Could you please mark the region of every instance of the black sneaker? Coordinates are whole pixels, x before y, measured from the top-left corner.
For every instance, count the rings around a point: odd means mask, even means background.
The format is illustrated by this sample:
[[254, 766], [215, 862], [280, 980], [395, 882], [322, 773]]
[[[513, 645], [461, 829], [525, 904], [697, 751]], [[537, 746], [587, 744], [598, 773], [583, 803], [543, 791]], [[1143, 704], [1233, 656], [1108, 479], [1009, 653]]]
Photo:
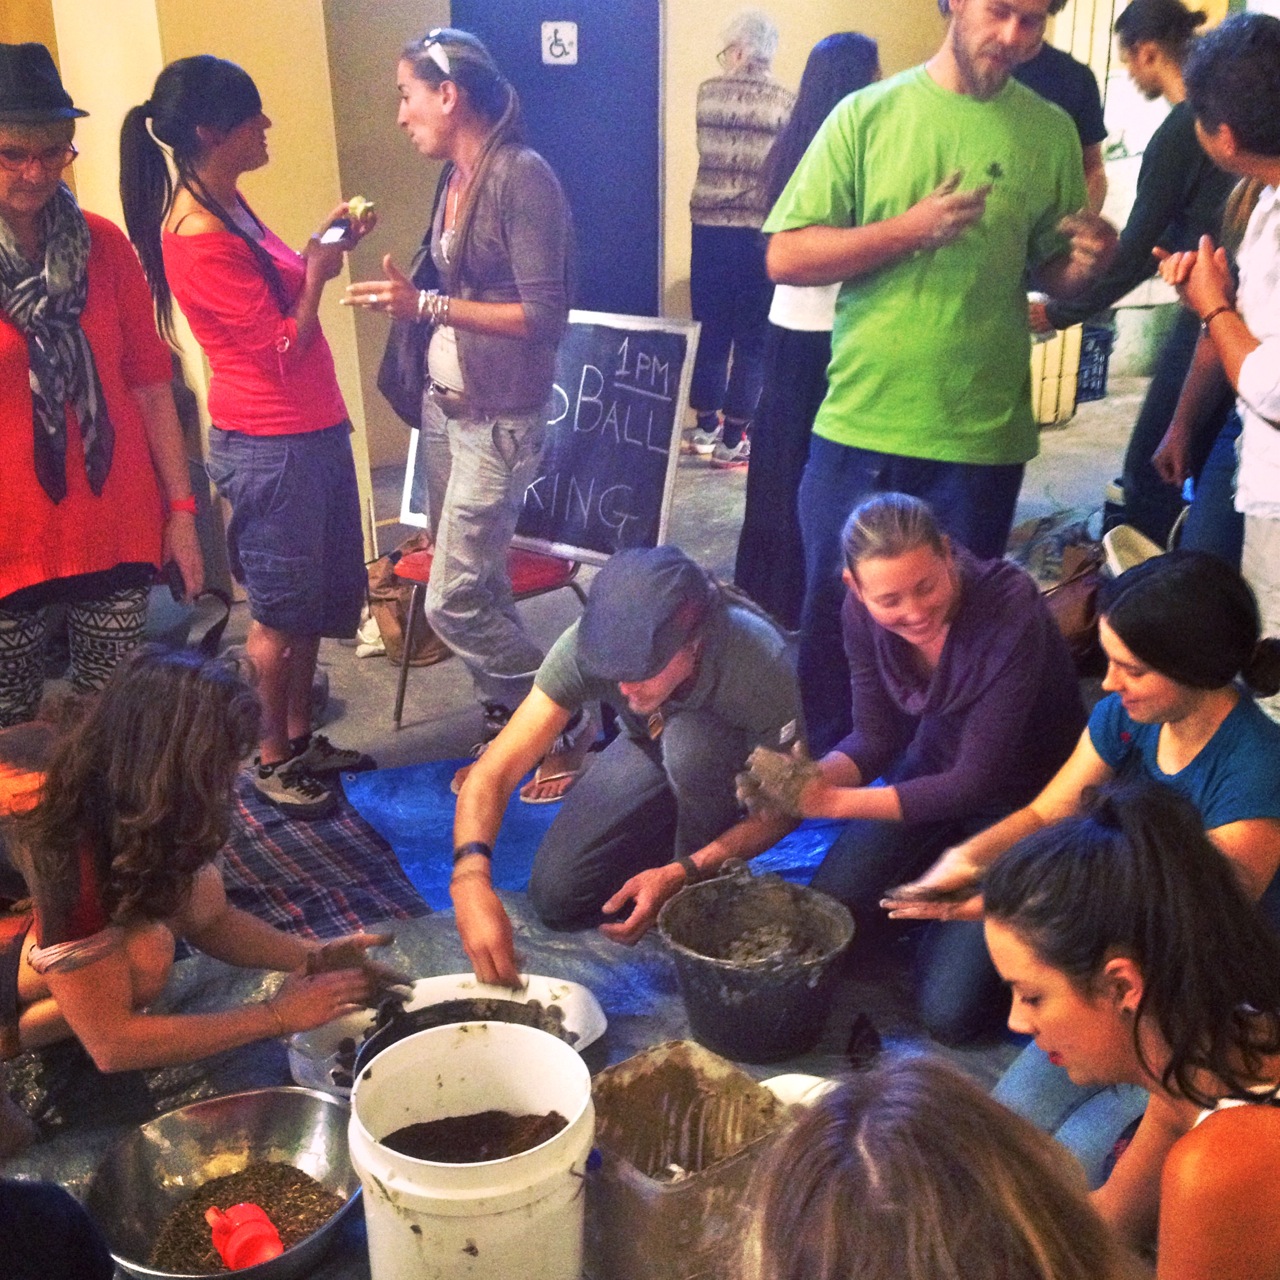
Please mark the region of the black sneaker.
[[325, 735], [316, 733], [311, 735], [308, 744], [292, 758], [292, 763], [299, 765], [316, 777], [344, 772], [362, 772], [377, 769], [376, 761], [370, 755], [357, 751], [334, 747]]
[[282, 811], [301, 818], [323, 817], [336, 807], [336, 798], [332, 790], [327, 787], [308, 770], [300, 765], [297, 757], [290, 760], [267, 765], [259, 763], [254, 771], [254, 787], [260, 797]]
[[512, 712], [507, 706], [495, 701], [482, 701], [483, 713], [482, 737], [471, 749], [469, 754], [474, 758], [478, 758], [506, 726], [510, 719]]

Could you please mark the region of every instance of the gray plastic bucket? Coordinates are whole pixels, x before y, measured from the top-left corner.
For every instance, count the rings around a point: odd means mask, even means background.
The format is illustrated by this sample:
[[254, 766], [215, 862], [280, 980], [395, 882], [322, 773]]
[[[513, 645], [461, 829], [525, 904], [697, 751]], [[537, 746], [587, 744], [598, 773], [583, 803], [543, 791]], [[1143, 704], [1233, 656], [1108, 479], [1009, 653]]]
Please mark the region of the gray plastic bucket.
[[661, 907], [657, 930], [672, 952], [693, 1035], [701, 1044], [733, 1060], [768, 1063], [810, 1050], [822, 1032], [841, 956], [853, 939], [854, 923], [847, 907], [824, 893], [789, 883], [772, 874], [755, 877], [741, 864], [727, 874], [686, 888]]

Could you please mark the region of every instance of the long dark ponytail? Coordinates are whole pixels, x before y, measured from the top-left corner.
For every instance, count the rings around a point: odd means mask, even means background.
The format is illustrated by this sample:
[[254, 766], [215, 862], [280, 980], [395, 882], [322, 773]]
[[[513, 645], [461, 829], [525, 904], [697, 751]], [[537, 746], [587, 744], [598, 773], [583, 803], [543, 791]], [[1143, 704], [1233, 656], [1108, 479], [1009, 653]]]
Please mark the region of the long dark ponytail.
[[1237, 1097], [1266, 1081], [1266, 1060], [1280, 1051], [1280, 941], [1240, 884], [1235, 869], [1204, 833], [1202, 817], [1188, 799], [1151, 781], [1116, 785], [1094, 797], [1088, 812], [1027, 837], [999, 857], [982, 880], [985, 916], [1013, 930], [1043, 962], [1065, 973], [1081, 990], [1090, 990], [1110, 957], [1122, 954], [1141, 969], [1145, 988], [1134, 1022], [1134, 1043], [1145, 1064], [1137, 1023], [1149, 1016], [1172, 1053], [1160, 1073], [1163, 1086], [1203, 1106], [1214, 1106], [1214, 1097], [1203, 1088], [1202, 1071], [1218, 1079]]
[[450, 268], [456, 278], [461, 276], [476, 202], [484, 177], [497, 151], [505, 144], [523, 142], [524, 134], [522, 113], [517, 91], [500, 70], [488, 49], [479, 38], [468, 32], [453, 28], [435, 28], [404, 46], [400, 57], [411, 65], [415, 77], [437, 88], [445, 81], [453, 81], [463, 93], [470, 107], [491, 127], [479, 155], [466, 197], [459, 211], [456, 232], [456, 248]]
[[247, 73], [236, 64], [206, 54], [173, 61], [158, 75], [150, 101], [129, 109], [121, 129], [120, 192], [126, 226], [138, 253], [151, 289], [162, 333], [173, 341], [173, 300], [163, 265], [161, 228], [176, 191], [168, 162], [158, 141], [170, 148], [178, 183], [248, 247], [280, 311], [287, 314], [291, 303], [278, 269], [263, 246], [245, 232], [200, 181], [195, 165], [202, 146], [196, 130], [202, 126], [227, 132], [263, 110], [258, 90]]

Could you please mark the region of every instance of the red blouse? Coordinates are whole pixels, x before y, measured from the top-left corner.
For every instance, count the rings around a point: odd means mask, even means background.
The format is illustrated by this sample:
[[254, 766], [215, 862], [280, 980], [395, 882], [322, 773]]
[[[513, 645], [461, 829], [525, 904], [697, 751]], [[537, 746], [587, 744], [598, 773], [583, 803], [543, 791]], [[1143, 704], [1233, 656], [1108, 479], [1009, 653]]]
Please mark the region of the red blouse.
[[[234, 233], [222, 230], [186, 236], [164, 232], [162, 242], [166, 275], [173, 293], [210, 364], [209, 414], [218, 428], [262, 436], [293, 434], [333, 427], [347, 417], [328, 343], [318, 328], [304, 345], [297, 344], [297, 321], [282, 314], [248, 245]], [[295, 299], [303, 288], [306, 260], [267, 229], [262, 245], [278, 268], [288, 298]]]
[[118, 227], [93, 213], [85, 213], [91, 235], [87, 300], [80, 322], [92, 350], [115, 435], [114, 459], [101, 495], [94, 497], [86, 479], [79, 425], [67, 410], [66, 496], [56, 505], [40, 486], [35, 472], [32, 409], [27, 341], [5, 315], [0, 312], [0, 597], [52, 579], [108, 570], [122, 563], [160, 563], [164, 509], [142, 417], [131, 390], [172, 380], [170, 351], [157, 335], [150, 292], [131, 245]]

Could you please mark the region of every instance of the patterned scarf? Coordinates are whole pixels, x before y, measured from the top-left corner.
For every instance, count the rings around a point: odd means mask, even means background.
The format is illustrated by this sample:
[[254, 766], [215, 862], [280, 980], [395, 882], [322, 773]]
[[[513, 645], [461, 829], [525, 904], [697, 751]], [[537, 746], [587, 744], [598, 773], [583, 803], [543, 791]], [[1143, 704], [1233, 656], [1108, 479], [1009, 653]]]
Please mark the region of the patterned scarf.
[[55, 504], [66, 496], [66, 406], [70, 404], [83, 439], [86, 476], [93, 494], [100, 495], [110, 470], [115, 438], [90, 345], [79, 322], [88, 294], [87, 264], [90, 250], [90, 230], [69, 188], [62, 183], [41, 212], [46, 247], [43, 268], [33, 271], [6, 222], [0, 217], [0, 309], [26, 338], [32, 398], [35, 470], [41, 486]]

